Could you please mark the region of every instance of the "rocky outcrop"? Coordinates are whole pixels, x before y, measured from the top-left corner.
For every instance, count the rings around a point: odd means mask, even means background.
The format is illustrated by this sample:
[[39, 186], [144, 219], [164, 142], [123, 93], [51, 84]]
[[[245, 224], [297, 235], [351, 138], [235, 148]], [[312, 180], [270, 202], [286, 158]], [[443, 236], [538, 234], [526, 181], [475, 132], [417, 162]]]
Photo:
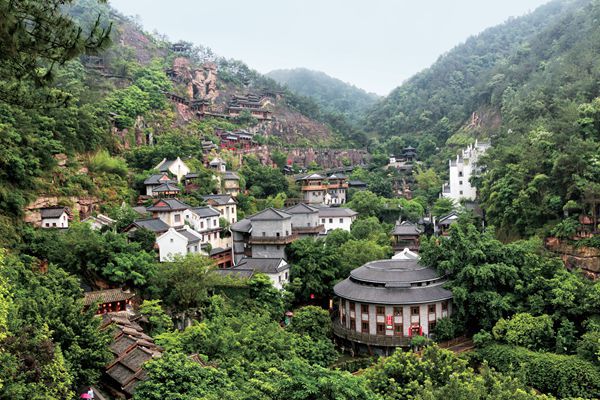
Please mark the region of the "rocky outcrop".
[[83, 219], [91, 215], [93, 211], [97, 210], [100, 204], [100, 200], [97, 198], [92, 196], [86, 197], [77, 197], [73, 196], [69, 197], [47, 196], [40, 196], [25, 207], [25, 222], [31, 223], [37, 225], [41, 223], [40, 208], [50, 207], [58, 205], [68, 205], [71, 209], [79, 214], [80, 219]]
[[600, 277], [600, 249], [591, 247], [577, 247], [572, 244], [567, 243], [556, 238], [548, 238], [546, 241], [546, 248], [550, 251], [554, 253], [562, 259], [566, 267], [570, 269], [580, 269], [588, 276], [593, 279], [596, 279]]
[[281, 147], [264, 145], [248, 149], [239, 150], [235, 152], [240, 156], [251, 154], [255, 155], [264, 165], [272, 165], [272, 160], [271, 156], [272, 152], [277, 151], [287, 154], [287, 160], [306, 169], [310, 164], [314, 162], [324, 169], [329, 169], [343, 167], [347, 164], [352, 165], [359, 165], [367, 162], [369, 157], [367, 150], [357, 149], [335, 149], [293, 148]]
[[170, 77], [175, 81], [186, 85], [186, 91], [188, 99], [205, 99], [212, 102], [218, 97], [219, 93], [217, 89], [217, 81], [218, 77], [216, 64], [209, 62], [203, 64], [201, 68], [192, 68], [189, 59], [183, 57], [179, 57], [174, 60], [172, 69], [169, 73]]

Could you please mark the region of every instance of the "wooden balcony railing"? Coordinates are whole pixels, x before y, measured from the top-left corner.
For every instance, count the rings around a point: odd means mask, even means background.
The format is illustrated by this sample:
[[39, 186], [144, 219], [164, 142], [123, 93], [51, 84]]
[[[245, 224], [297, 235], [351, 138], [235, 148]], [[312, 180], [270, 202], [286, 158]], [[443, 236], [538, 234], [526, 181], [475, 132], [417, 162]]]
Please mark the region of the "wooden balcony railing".
[[299, 234], [293, 233], [285, 236], [252, 236], [248, 239], [250, 244], [279, 244], [283, 245], [291, 243], [297, 239]]
[[345, 327], [337, 319], [333, 323], [333, 332], [337, 337], [359, 343], [385, 347], [409, 347], [411, 338], [403, 336], [374, 335], [358, 332]]

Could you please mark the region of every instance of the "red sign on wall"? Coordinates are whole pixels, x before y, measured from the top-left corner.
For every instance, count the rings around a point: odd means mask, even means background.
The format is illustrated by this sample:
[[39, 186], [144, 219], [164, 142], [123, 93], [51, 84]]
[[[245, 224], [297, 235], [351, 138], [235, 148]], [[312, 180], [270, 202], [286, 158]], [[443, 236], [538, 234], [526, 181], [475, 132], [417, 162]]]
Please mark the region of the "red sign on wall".
[[391, 315], [387, 315], [386, 318], [386, 324], [388, 329], [391, 329], [393, 324], [393, 316]]

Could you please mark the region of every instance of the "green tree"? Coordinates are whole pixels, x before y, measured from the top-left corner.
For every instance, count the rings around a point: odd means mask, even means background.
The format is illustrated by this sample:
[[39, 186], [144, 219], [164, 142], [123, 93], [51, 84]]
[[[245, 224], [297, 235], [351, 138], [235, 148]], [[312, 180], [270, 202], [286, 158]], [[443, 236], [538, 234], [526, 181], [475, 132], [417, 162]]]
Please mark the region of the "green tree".
[[381, 199], [375, 194], [369, 191], [361, 191], [356, 193], [355, 193], [351, 201], [347, 203], [347, 206], [353, 210], [359, 213], [360, 218], [361, 217], [378, 216], [383, 208]]
[[149, 328], [148, 333], [152, 337], [173, 329], [173, 323], [170, 317], [166, 314], [161, 306], [161, 300], [144, 300], [140, 306], [139, 311], [142, 315], [148, 319]]
[[492, 330], [492, 334], [496, 340], [500, 340], [512, 345], [525, 347], [532, 350], [547, 350], [554, 342], [554, 337], [553, 322], [549, 315], [543, 315], [536, 317], [526, 313], [517, 313], [507, 320], [502, 318], [495, 324]]
[[438, 198], [434, 203], [432, 209], [432, 214], [438, 217], [447, 215], [454, 210], [455, 206], [453, 200], [449, 198]]

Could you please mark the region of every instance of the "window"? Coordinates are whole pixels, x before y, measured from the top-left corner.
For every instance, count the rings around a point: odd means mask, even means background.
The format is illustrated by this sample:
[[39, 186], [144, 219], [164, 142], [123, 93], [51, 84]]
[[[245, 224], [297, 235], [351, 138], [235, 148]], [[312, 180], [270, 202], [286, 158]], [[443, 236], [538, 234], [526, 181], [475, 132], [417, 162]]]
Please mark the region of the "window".
[[367, 314], [369, 313], [369, 309], [368, 305], [362, 304], [361, 307], [361, 312]]
[[433, 305], [429, 305], [428, 308], [428, 312], [431, 313], [435, 313], [436, 311], [436, 307], [434, 303]]
[[377, 335], [385, 335], [385, 324], [381, 323], [377, 323], [377, 332], [376, 330]]
[[394, 334], [398, 336], [403, 336], [403, 325], [401, 324], [395, 324], [394, 327]]
[[339, 218], [339, 222], [340, 224], [343, 223], [343, 218]]
[[432, 333], [435, 329], [436, 325], [436, 321], [430, 321], [429, 324], [429, 333]]
[[174, 221], [177, 222], [181, 222], [181, 215], [179, 214], [175, 214], [174, 217]]
[[276, 232], [276, 237], [280, 237], [280, 232]]
[[265, 237], [266, 236], [266, 232], [262, 232], [262, 236]]
[[441, 307], [443, 311], [446, 311], [448, 308], [448, 303], [447, 301], [443, 301]]
[[322, 218], [321, 221], [323, 224], [326, 222], [325, 218]]
[[459, 177], [462, 177], [463, 176], [463, 172], [461, 171], [459, 171], [458, 174]]
[[411, 307], [411, 315], [416, 316], [420, 315], [419, 314], [419, 307]]
[[173, 243], [174, 241], [174, 240], [172, 237], [170, 240], [170, 243]]
[[350, 318], [350, 329], [352, 330], [356, 330], [356, 323], [354, 318]]
[[50, 227], [50, 223], [46, 223], [45, 225], [46, 227]]
[[367, 322], [362, 322], [361, 325], [361, 331], [364, 333], [368, 333], [369, 331], [369, 323]]
[[329, 221], [329, 223], [333, 223], [333, 218], [330, 218]]
[[385, 307], [383, 306], [377, 306], [376, 309], [376, 314], [379, 315], [384, 315], [385, 313]]
[[282, 278], [280, 274], [278, 277], [279, 284], [280, 283], [282, 282]]
[[286, 236], [289, 236], [289, 232], [290, 231], [286, 230]]
[[217, 226], [217, 220], [215, 220], [217, 219], [213, 220], [213, 226]]
[[459, 182], [459, 185], [463, 185], [463, 181], [461, 179]]
[[214, 235], [214, 239], [217, 239], [217, 234], [215, 231]]
[[463, 193], [462, 189], [460, 192], [459, 190], [459, 194], [462, 195]]
[[287, 280], [289, 276], [288, 272], [285, 272], [285, 279]]
[[402, 316], [402, 307], [394, 307], [393, 310], [394, 316]]
[[204, 227], [204, 223], [202, 220], [200, 223], [200, 228], [203, 229]]
[[356, 307], [355, 308], [355, 303], [353, 302], [349, 302], [349, 305], [350, 311], [355, 311]]

